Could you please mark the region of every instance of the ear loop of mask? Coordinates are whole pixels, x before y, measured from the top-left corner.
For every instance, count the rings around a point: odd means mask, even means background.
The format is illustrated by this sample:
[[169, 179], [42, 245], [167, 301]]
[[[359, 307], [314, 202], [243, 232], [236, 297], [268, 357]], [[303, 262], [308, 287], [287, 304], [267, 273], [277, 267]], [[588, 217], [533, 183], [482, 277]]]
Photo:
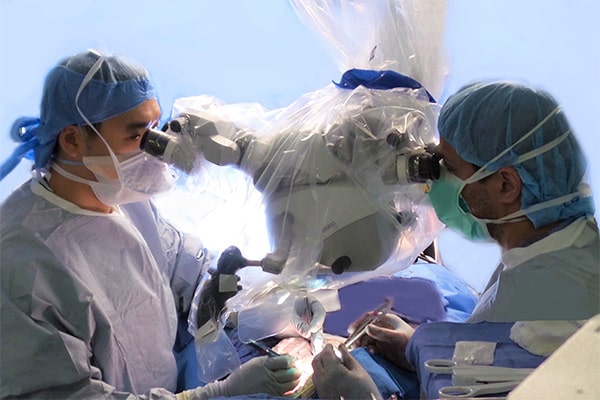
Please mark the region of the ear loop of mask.
[[85, 115], [80, 108], [78, 102], [80, 96], [83, 90], [93, 78], [97, 71], [101, 68], [103, 63], [104, 63], [105, 57], [99, 54], [99, 59], [94, 63], [88, 72], [85, 76], [77, 92], [75, 98], [75, 105], [77, 110], [82, 118], [86, 123], [98, 136], [108, 149], [111, 158], [116, 172], [120, 181], [120, 172], [118, 167], [119, 163], [117, 158], [107, 141], [104, 138], [93, 125]]
[[[526, 219], [524, 215], [565, 203], [581, 195], [587, 196], [583, 187], [575, 192], [553, 199], [539, 203], [497, 219], [489, 219], [477, 218], [482, 222], [487, 223], [500, 224], [508, 222], [516, 222]], [[559, 113], [561, 109], [558, 107], [551, 111], [548, 115], [526, 134], [513, 144], [493, 158], [478, 170], [470, 177], [464, 180], [465, 185], [476, 182], [498, 171], [486, 171], [487, 166], [499, 159], [520, 143], [533, 134], [549, 120], [555, 115]], [[542, 146], [521, 155], [510, 165], [517, 165], [546, 152], [555, 147], [567, 138], [571, 134], [571, 130], [567, 129], [563, 134]]]

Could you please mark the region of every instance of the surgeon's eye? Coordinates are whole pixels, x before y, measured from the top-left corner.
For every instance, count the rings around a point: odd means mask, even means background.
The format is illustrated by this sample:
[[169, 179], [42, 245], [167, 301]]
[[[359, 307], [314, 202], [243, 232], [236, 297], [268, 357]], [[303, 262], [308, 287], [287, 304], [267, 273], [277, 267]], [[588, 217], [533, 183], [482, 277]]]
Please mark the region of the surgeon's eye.
[[440, 161], [440, 166], [446, 169], [448, 172], [452, 172], [452, 169], [444, 159], [442, 158]]
[[133, 141], [137, 141], [141, 140], [142, 134], [134, 134], [129, 137], [129, 140]]

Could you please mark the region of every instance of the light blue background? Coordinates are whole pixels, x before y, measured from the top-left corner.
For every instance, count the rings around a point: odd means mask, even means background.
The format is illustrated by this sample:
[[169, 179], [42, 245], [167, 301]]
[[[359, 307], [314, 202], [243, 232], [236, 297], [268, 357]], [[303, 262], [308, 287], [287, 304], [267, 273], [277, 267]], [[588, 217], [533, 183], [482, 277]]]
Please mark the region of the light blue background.
[[[5, 159], [15, 146], [8, 138], [8, 131], [15, 118], [24, 115], [38, 116], [38, 106], [45, 74], [61, 57], [89, 48], [95, 48], [128, 56], [147, 67], [156, 82], [164, 112], [168, 113], [176, 97], [204, 94], [214, 95], [229, 103], [258, 102], [269, 108], [285, 107], [303, 94], [320, 88], [339, 78], [340, 73], [326, 44], [302, 23], [286, 0], [175, 0], [168, 1], [114, 0], [0, 0], [0, 94], [0, 131], [5, 143], [0, 149], [0, 159]], [[447, 45], [452, 66], [445, 93], [452, 93], [464, 84], [476, 79], [509, 78], [524, 80], [548, 90], [561, 102], [584, 147], [590, 163], [590, 178], [593, 189], [600, 190], [600, 145], [598, 93], [600, 88], [600, 53], [597, 39], [600, 33], [600, 0], [448, 0]], [[442, 257], [448, 266], [456, 270], [476, 289], [480, 289], [500, 256], [496, 246], [474, 245], [445, 230], [440, 237]], [[0, 184], [0, 201], [29, 176], [30, 162], [23, 163]]]

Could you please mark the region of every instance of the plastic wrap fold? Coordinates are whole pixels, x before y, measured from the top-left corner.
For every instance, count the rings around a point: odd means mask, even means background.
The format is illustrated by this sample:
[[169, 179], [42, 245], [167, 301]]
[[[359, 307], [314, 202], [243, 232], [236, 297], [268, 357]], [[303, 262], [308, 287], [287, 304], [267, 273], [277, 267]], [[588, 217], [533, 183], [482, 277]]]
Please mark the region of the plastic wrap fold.
[[187, 133], [179, 137], [186, 173], [178, 191], [159, 200], [167, 214], [189, 230], [195, 230], [216, 250], [232, 245], [238, 246], [246, 257], [263, 259], [263, 268], [245, 268], [239, 272], [244, 289], [228, 302], [229, 311], [237, 311], [241, 338], [244, 325], [248, 330], [247, 338], [256, 340], [277, 333], [286, 325], [280, 321], [269, 323], [260, 315], [279, 314], [293, 296], [326, 289], [334, 289], [372, 277], [390, 275], [411, 265], [415, 259], [434, 239], [442, 228], [426, 196], [427, 166], [431, 147], [437, 143], [436, 124], [439, 106], [432, 99], [440, 95], [447, 70], [442, 47], [445, 7], [444, 1], [339, 1], [291, 0], [292, 4], [304, 21], [323, 35], [333, 47], [343, 72], [356, 68], [371, 71], [394, 71], [419, 83], [411, 87], [369, 88], [364, 85], [331, 84], [303, 96], [285, 108], [270, 111], [257, 104], [226, 104], [211, 96], [179, 98], [174, 104], [172, 117], [187, 125]]

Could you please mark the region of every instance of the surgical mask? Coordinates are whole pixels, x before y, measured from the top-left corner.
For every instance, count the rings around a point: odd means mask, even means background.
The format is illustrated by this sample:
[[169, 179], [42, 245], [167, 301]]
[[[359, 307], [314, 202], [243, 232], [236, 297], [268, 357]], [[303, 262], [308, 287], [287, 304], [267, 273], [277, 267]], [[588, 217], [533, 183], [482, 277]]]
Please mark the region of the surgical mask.
[[[551, 112], [539, 123], [516, 142], [489, 161], [465, 181], [448, 172], [446, 168], [442, 168], [440, 179], [432, 181], [429, 193], [430, 200], [439, 219], [450, 228], [457, 231], [467, 238], [476, 241], [490, 241], [491, 237], [487, 228], [487, 224], [500, 224], [520, 221], [525, 219], [526, 214], [563, 204], [577, 197], [585, 194], [582, 189], [570, 194], [539, 203], [497, 219], [487, 219], [475, 217], [470, 211], [467, 204], [461, 194], [466, 185], [479, 181], [497, 172], [486, 170], [487, 166], [496, 161], [528, 137], [532, 135], [552, 117], [559, 112], [561, 108], [557, 108]], [[568, 130], [558, 137], [545, 145], [519, 156], [512, 165], [516, 165], [533, 158], [555, 147], [568, 137], [572, 131]]]
[[440, 221], [450, 228], [458, 232], [468, 239], [475, 241], [492, 241], [491, 237], [485, 223], [470, 213], [468, 206], [461, 195], [462, 190], [466, 184], [464, 181], [452, 174], [444, 167], [442, 162], [442, 167], [440, 173], [440, 178], [432, 182], [430, 190], [428, 194], [433, 207]]
[[166, 164], [144, 153], [140, 152], [122, 162], [115, 161], [112, 156], [91, 156], [83, 157], [82, 164], [92, 171], [97, 181], [89, 180], [70, 173], [55, 163], [51, 166], [56, 172], [71, 180], [89, 185], [98, 199], [104, 204], [111, 206], [147, 200], [153, 196], [171, 190], [175, 185], [175, 178]]
[[98, 61], [94, 64], [84, 79], [75, 97], [75, 104], [78, 111], [87, 124], [92, 128], [108, 149], [109, 156], [84, 156], [81, 163], [68, 161], [66, 163], [83, 165], [93, 173], [97, 181], [86, 179], [70, 173], [55, 163], [51, 166], [57, 173], [71, 180], [89, 185], [98, 199], [104, 204], [111, 206], [146, 200], [157, 194], [167, 192], [175, 186], [175, 178], [167, 164], [140, 151], [116, 156], [110, 146], [89, 120], [85, 116], [78, 105], [78, 99], [83, 89], [102, 65], [103, 57], [100, 57]]

